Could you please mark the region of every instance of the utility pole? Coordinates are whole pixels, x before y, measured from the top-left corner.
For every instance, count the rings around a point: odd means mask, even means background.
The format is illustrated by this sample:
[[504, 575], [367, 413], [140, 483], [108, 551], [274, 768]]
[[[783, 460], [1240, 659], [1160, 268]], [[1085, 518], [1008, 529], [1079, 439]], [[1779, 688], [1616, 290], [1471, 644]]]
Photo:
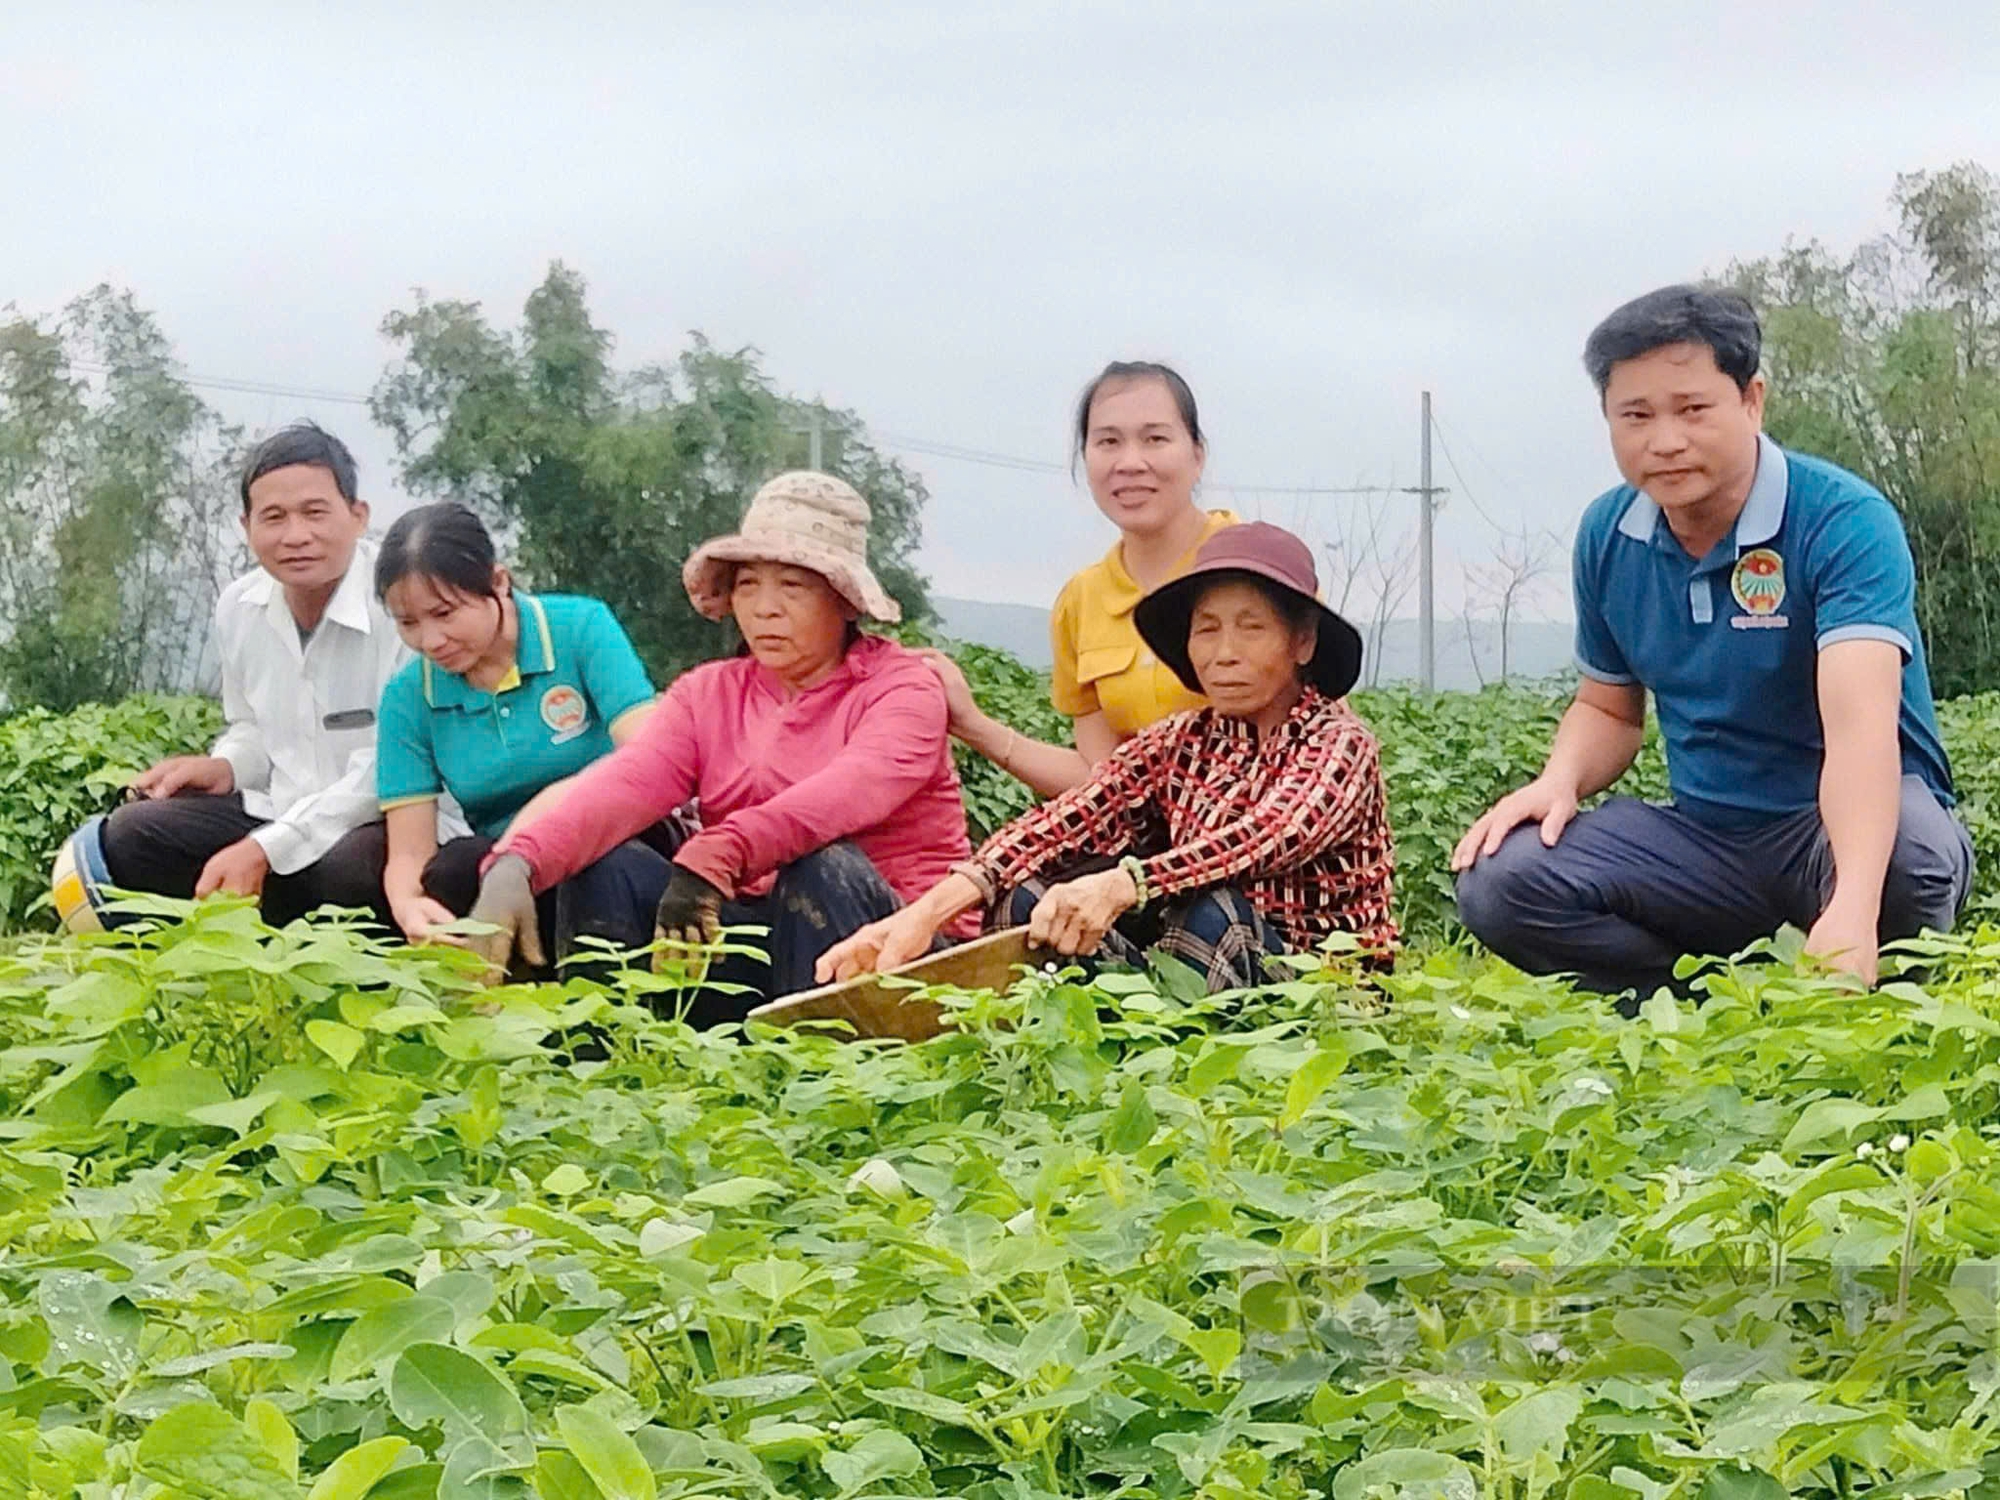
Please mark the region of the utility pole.
[[1420, 565], [1419, 596], [1419, 678], [1421, 691], [1427, 695], [1435, 691], [1434, 542], [1434, 514], [1436, 499], [1445, 490], [1433, 484], [1431, 393], [1424, 390], [1421, 399], [1420, 485], [1404, 491], [1420, 498], [1419, 539]]

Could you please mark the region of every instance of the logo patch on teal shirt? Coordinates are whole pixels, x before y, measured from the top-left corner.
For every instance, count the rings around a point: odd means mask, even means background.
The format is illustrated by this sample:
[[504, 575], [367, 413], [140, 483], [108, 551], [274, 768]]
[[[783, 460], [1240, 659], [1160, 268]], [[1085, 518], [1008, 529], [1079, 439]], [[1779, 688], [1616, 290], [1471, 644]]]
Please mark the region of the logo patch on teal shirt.
[[565, 743], [581, 735], [588, 726], [588, 708], [578, 689], [566, 684], [558, 684], [548, 689], [541, 699], [540, 712], [543, 720], [553, 732], [553, 743]]

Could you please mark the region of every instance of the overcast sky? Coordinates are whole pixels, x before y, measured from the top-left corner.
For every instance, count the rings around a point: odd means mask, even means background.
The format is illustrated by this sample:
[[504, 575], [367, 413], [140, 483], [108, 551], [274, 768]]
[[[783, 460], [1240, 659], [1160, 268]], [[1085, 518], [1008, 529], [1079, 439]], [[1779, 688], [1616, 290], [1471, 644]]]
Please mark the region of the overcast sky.
[[[412, 291], [477, 299], [508, 325], [553, 257], [580, 269], [623, 364], [670, 358], [695, 328], [722, 345], [756, 344], [782, 387], [856, 409], [931, 485], [925, 564], [941, 593], [1041, 603], [1115, 535], [1068, 476], [927, 456], [907, 443], [951, 445], [1061, 465], [1074, 393], [1107, 358], [1164, 357], [1194, 383], [1210, 433], [1209, 503], [1231, 503], [1231, 487], [1416, 482], [1419, 391], [1430, 388], [1457, 473], [1441, 458], [1440, 601], [1454, 603], [1461, 566], [1490, 554], [1499, 524], [1560, 531], [1614, 475], [1577, 351], [1592, 322], [1629, 295], [1815, 235], [1842, 249], [1886, 228], [1894, 175], [1970, 157], [2000, 169], [2000, 3], [1936, 0], [1921, 6], [1766, 4], [1134, 3], [554, 4], [6, 4], [0, 16], [0, 303], [43, 314], [102, 280], [131, 288], [159, 317], [193, 375], [362, 394], [390, 355], [376, 328]], [[232, 419], [260, 427], [310, 413], [349, 436], [377, 502], [396, 507], [390, 446], [357, 405], [205, 392]], [[1345, 498], [1304, 501], [1236, 493], [1238, 508], [1331, 535]], [[1566, 570], [1547, 611], [1567, 614]]]

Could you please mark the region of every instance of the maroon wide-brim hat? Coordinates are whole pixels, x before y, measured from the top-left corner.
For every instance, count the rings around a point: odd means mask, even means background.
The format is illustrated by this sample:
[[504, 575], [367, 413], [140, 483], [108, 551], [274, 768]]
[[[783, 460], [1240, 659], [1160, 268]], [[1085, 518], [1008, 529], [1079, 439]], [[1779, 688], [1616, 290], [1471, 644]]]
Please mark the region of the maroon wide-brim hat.
[[1311, 605], [1319, 615], [1317, 649], [1302, 674], [1315, 688], [1331, 697], [1345, 696], [1360, 678], [1364, 641], [1353, 625], [1318, 600], [1318, 580], [1311, 550], [1298, 537], [1274, 524], [1255, 522], [1225, 527], [1201, 546], [1190, 569], [1144, 596], [1134, 610], [1134, 622], [1144, 642], [1191, 692], [1201, 693], [1201, 686], [1192, 666], [1188, 646], [1191, 616], [1202, 589], [1220, 578], [1245, 576], [1271, 583]]

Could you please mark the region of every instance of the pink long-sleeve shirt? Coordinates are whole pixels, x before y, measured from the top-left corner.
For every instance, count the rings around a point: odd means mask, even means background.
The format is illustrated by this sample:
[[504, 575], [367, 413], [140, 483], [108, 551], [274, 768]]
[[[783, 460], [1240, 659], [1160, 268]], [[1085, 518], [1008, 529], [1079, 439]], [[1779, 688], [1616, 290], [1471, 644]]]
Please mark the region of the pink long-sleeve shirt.
[[779, 868], [842, 838], [853, 840], [905, 903], [923, 894], [970, 854], [961, 791], [951, 755], [944, 688], [916, 653], [884, 638], [862, 637], [827, 681], [793, 695], [776, 675], [747, 655], [708, 663], [678, 677], [632, 741], [582, 772], [555, 808], [504, 841], [507, 851], [525, 857], [538, 892], [558, 884], [696, 795], [703, 825], [678, 851], [674, 860], [732, 897], [766, 894]]

